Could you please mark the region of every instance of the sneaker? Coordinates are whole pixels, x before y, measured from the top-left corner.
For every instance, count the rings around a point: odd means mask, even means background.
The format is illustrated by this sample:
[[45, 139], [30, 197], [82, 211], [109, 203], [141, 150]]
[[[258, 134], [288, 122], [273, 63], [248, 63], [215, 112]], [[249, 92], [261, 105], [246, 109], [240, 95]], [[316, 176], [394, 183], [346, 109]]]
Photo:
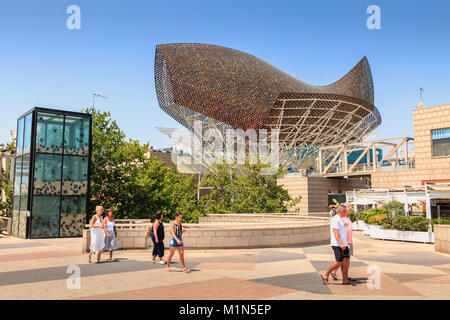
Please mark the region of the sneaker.
[[154, 264], [158, 262], [156, 260], [152, 260], [152, 264]]
[[161, 260], [161, 261], [158, 262], [159, 264], [164, 265], [166, 264], [166, 262]]

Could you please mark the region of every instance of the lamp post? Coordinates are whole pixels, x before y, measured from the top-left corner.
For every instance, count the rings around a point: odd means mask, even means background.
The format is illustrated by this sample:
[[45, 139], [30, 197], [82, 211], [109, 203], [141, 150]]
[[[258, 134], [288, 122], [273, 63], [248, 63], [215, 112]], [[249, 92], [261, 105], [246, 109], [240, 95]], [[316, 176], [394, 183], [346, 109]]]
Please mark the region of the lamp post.
[[97, 97], [106, 98], [108, 98], [104, 96], [94, 92], [92, 95], [92, 98], [93, 102], [92, 106], [94, 109], [95, 105], [94, 105], [95, 103], [95, 98]]
[[420, 88], [420, 102], [418, 106], [419, 109], [423, 107], [424, 106], [422, 96], [422, 92], [425, 90], [422, 88]]

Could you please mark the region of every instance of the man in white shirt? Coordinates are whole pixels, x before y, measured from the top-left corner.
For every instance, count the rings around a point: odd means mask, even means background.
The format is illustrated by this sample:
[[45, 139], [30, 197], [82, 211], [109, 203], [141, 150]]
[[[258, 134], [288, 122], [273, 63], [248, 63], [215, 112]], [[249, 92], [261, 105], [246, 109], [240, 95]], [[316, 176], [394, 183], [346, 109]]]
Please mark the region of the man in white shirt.
[[332, 218], [336, 215], [336, 211], [334, 206], [332, 206], [330, 212], [329, 211], [330, 217], [331, 218]]
[[340, 204], [336, 211], [336, 215], [331, 219], [330, 226], [330, 231], [331, 245], [334, 252], [335, 257], [336, 261], [331, 265], [325, 273], [321, 275], [324, 284], [328, 284], [328, 278], [330, 273], [334, 270], [340, 267], [342, 272], [343, 278], [343, 284], [352, 284], [348, 279], [348, 272], [349, 258], [350, 258], [347, 240], [347, 232], [346, 228], [342, 219], [346, 214], [347, 208]]

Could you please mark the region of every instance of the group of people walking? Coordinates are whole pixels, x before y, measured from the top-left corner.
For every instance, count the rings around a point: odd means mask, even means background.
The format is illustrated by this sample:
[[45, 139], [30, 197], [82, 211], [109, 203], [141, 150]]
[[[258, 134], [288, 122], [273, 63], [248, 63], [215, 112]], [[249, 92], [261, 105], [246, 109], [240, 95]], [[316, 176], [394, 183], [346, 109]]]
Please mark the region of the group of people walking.
[[104, 251], [109, 251], [110, 255], [109, 260], [112, 261], [118, 261], [113, 258], [113, 251], [118, 249], [117, 237], [117, 233], [115, 225], [115, 221], [113, 217], [113, 210], [108, 208], [107, 212], [107, 216], [103, 219], [102, 215], [104, 210], [103, 206], [96, 206], [96, 214], [92, 218], [90, 222], [91, 236], [90, 250], [88, 255], [88, 259], [89, 263], [92, 263], [92, 254], [97, 254], [97, 263], [101, 263], [101, 256]]
[[[184, 232], [181, 221], [182, 221], [183, 214], [179, 212], [175, 214], [175, 221], [172, 222], [170, 228], [170, 234], [171, 236], [169, 242], [169, 255], [167, 259], [167, 266], [167, 271], [171, 272], [170, 264], [176, 250], [178, 251], [179, 257], [183, 272], [190, 272], [190, 269], [186, 268], [184, 258], [184, 246], [182, 236]], [[151, 237], [153, 244], [152, 263], [166, 264], [166, 262], [163, 260], [165, 247], [163, 242], [165, 234], [164, 230], [164, 226], [162, 222], [163, 214], [161, 211], [156, 211], [156, 218], [151, 228], [149, 230], [147, 235]], [[156, 260], [157, 256], [159, 259], [158, 263]]]
[[[346, 285], [351, 284], [356, 280], [348, 276], [350, 264], [350, 256], [353, 255], [352, 234], [353, 227], [352, 222], [349, 216], [350, 208], [347, 204], [340, 204], [332, 215], [330, 226], [331, 245], [335, 258], [335, 262], [331, 264], [327, 270], [321, 276], [324, 285], [329, 284], [329, 278], [330, 274], [334, 280], [338, 280], [337, 271], [341, 268], [342, 278], [342, 284]], [[175, 214], [175, 218], [170, 227], [169, 254], [167, 262], [163, 260], [165, 251], [164, 240], [165, 234], [163, 221], [163, 213], [157, 210], [155, 219], [148, 231], [147, 236], [151, 238], [153, 243], [152, 263], [166, 264], [167, 271], [172, 271], [170, 267], [171, 261], [176, 251], [178, 251], [179, 257], [183, 272], [190, 272], [190, 269], [186, 268], [184, 258], [183, 229], [182, 222], [183, 214], [179, 212]], [[107, 216], [103, 219], [102, 214], [104, 210], [102, 206], [96, 206], [96, 213], [92, 218], [90, 223], [91, 231], [91, 238], [90, 251], [88, 257], [90, 264], [92, 255], [97, 253], [97, 263], [101, 263], [101, 256], [104, 251], [110, 251], [109, 261], [116, 261], [113, 257], [113, 251], [118, 249], [117, 234], [112, 208], [107, 210]]]
[[[102, 215], [104, 210], [103, 206], [96, 206], [96, 213], [92, 218], [90, 222], [91, 237], [90, 250], [88, 256], [89, 263], [92, 263], [92, 253], [97, 255], [97, 263], [101, 263], [101, 256], [104, 251], [110, 251], [109, 261], [118, 261], [113, 258], [113, 251], [119, 248], [117, 240], [117, 232], [112, 208], [107, 210], [107, 216], [103, 219]], [[182, 236], [184, 232], [181, 221], [184, 215], [179, 212], [175, 214], [175, 221], [171, 222], [170, 232], [171, 236], [169, 242], [169, 254], [167, 261], [167, 271], [171, 272], [170, 263], [177, 249], [179, 257], [183, 272], [190, 272], [190, 269], [186, 268], [184, 258], [184, 245]], [[147, 236], [151, 238], [153, 243], [152, 263], [166, 264], [163, 259], [165, 249], [163, 240], [165, 236], [164, 226], [162, 222], [163, 213], [157, 210], [155, 220], [148, 231]], [[159, 261], [155, 261], [158, 256]]]

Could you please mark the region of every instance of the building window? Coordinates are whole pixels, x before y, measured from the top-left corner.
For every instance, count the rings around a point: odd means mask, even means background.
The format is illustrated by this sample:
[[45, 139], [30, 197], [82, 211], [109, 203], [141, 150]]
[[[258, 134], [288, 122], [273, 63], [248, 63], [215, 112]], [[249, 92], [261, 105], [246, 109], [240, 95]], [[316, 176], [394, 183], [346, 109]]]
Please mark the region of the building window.
[[450, 156], [450, 128], [444, 128], [446, 129], [442, 129], [432, 130], [433, 154], [433, 156]]

